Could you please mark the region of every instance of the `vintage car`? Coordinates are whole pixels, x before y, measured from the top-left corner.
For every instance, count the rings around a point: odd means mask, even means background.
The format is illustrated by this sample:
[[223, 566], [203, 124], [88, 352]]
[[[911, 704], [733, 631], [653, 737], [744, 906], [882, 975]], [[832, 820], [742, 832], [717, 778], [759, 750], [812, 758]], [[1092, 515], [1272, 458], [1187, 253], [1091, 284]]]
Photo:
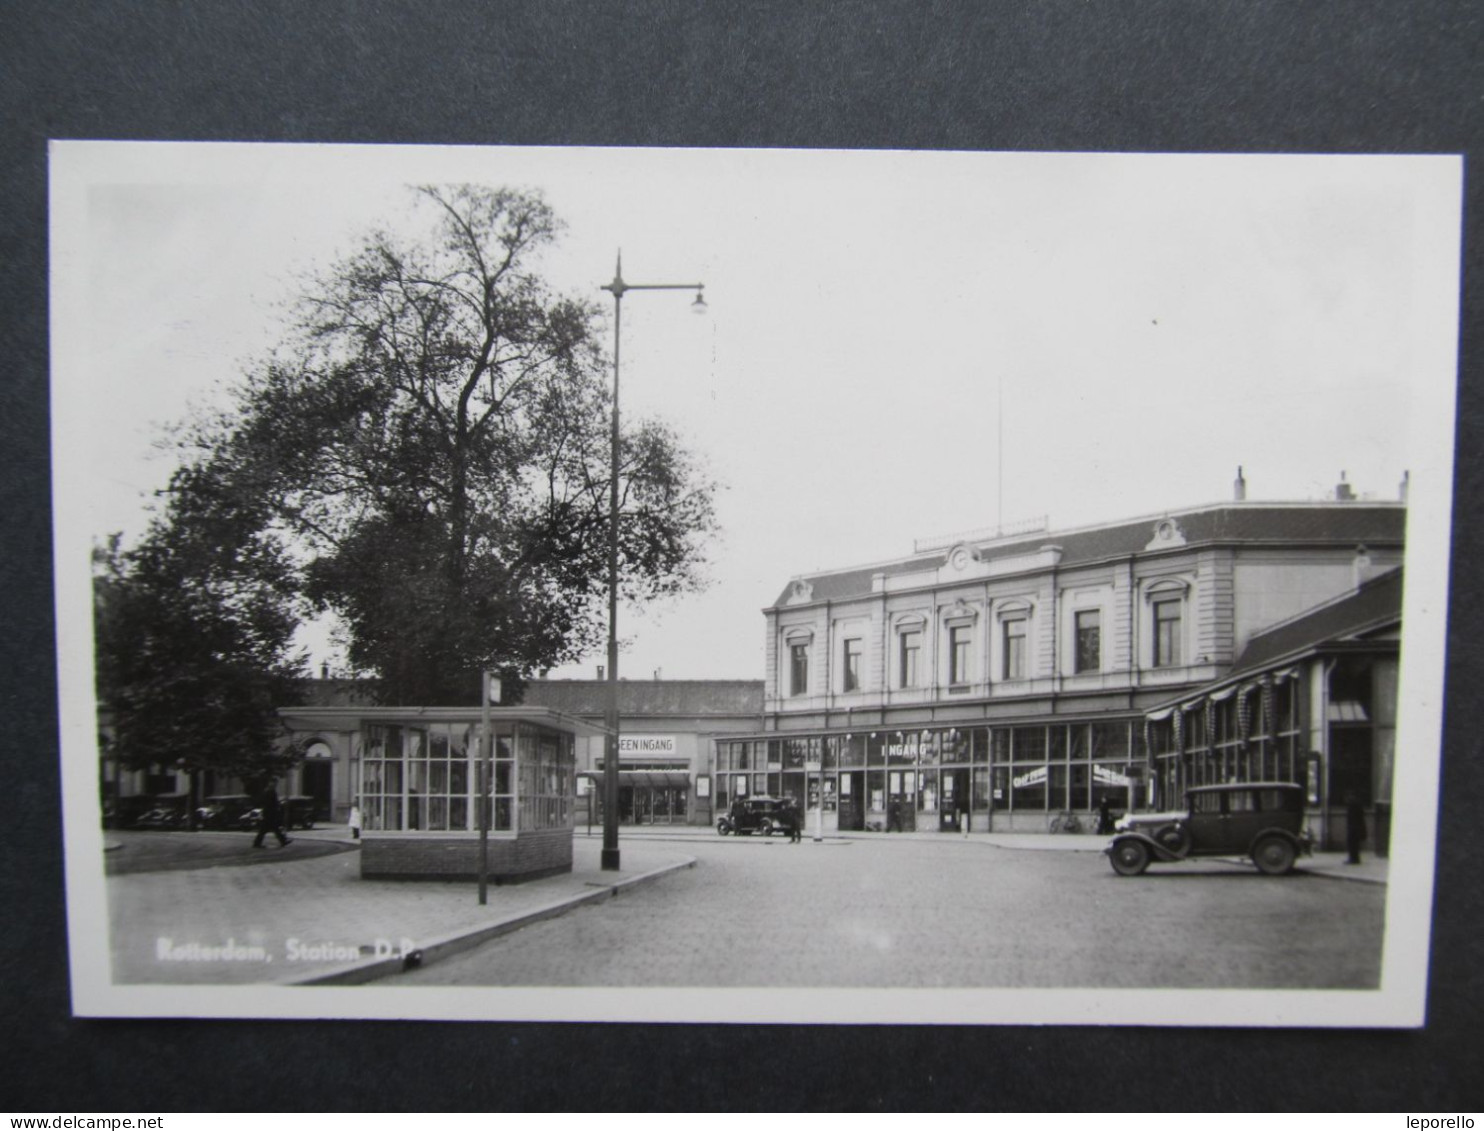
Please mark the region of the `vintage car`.
[[1131, 876], [1142, 874], [1151, 862], [1176, 862], [1199, 856], [1247, 856], [1266, 875], [1281, 875], [1290, 872], [1297, 857], [1312, 852], [1312, 839], [1304, 828], [1304, 788], [1284, 782], [1258, 782], [1191, 787], [1186, 792], [1188, 810], [1179, 812], [1133, 814], [1123, 820], [1105, 851], [1118, 875]]
[[797, 813], [786, 800], [768, 796], [756, 796], [737, 801], [717, 823], [718, 834], [746, 835], [757, 832], [770, 837], [774, 831], [787, 831], [792, 820], [799, 819]]
[[196, 811], [198, 827], [206, 829], [252, 829], [255, 824], [255, 817], [248, 817], [254, 811], [252, 798], [245, 794], [223, 794], [206, 797], [203, 803]]

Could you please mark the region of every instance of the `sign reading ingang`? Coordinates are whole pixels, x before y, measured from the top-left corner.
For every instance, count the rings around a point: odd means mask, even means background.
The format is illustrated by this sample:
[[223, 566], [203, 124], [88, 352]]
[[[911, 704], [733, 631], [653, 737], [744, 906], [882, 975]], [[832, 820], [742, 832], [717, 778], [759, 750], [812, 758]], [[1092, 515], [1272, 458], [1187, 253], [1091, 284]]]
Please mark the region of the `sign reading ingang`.
[[639, 735], [619, 735], [619, 757], [638, 755], [673, 754], [677, 753], [677, 741], [674, 735], [653, 736]]

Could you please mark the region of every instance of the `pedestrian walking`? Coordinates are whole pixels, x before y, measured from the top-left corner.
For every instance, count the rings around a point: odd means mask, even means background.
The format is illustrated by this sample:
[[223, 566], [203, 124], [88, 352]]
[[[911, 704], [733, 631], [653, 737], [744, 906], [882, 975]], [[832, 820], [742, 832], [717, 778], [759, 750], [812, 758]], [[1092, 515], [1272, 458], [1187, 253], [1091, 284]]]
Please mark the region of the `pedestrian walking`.
[[1364, 809], [1359, 797], [1353, 790], [1346, 794], [1346, 832], [1347, 864], [1361, 864], [1361, 845], [1366, 840], [1367, 832]]
[[292, 838], [285, 835], [283, 828], [283, 809], [274, 786], [269, 785], [262, 796], [260, 807], [259, 821], [253, 848], [263, 848], [266, 835], [271, 832], [275, 835], [281, 848], [292, 842]]
[[786, 809], [787, 817], [789, 823], [790, 843], [801, 843], [802, 837], [803, 817], [802, 813], [794, 803], [790, 802]]
[[362, 821], [362, 815], [358, 800], [353, 800], [348, 819], [348, 824], [353, 841], [361, 839]]
[[900, 801], [893, 800], [888, 803], [888, 817], [887, 832], [902, 832]]

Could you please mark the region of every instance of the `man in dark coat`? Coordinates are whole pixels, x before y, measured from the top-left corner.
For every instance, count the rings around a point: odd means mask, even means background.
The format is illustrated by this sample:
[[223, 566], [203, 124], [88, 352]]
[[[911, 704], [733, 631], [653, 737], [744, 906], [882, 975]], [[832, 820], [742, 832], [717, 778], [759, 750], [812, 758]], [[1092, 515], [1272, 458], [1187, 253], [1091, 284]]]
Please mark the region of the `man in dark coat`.
[[283, 809], [274, 786], [269, 785], [262, 796], [260, 808], [260, 815], [253, 847], [263, 849], [265, 836], [270, 832], [276, 836], [281, 847], [291, 843], [291, 839], [283, 831]]
[[1361, 846], [1367, 837], [1367, 832], [1364, 809], [1356, 793], [1352, 791], [1346, 794], [1346, 832], [1347, 864], [1361, 864]]
[[1113, 833], [1115, 828], [1114, 822], [1111, 812], [1111, 804], [1108, 796], [1102, 795], [1098, 807], [1098, 818], [1097, 835], [1108, 835]]

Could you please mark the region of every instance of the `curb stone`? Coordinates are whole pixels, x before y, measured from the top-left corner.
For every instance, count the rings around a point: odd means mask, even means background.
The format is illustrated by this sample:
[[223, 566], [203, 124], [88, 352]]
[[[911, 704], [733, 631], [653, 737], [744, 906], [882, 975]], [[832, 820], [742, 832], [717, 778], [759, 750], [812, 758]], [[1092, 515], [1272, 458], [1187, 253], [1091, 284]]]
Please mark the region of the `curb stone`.
[[485, 942], [539, 921], [557, 917], [577, 907], [615, 897], [622, 891], [679, 870], [694, 868], [697, 862], [693, 856], [598, 888], [592, 891], [562, 898], [499, 921], [472, 928], [464, 928], [430, 939], [413, 952], [418, 960], [409, 966], [402, 955], [361, 960], [332, 969], [285, 980], [277, 984], [293, 986], [360, 985], [402, 973], [406, 969], [419, 968], [474, 948]]

